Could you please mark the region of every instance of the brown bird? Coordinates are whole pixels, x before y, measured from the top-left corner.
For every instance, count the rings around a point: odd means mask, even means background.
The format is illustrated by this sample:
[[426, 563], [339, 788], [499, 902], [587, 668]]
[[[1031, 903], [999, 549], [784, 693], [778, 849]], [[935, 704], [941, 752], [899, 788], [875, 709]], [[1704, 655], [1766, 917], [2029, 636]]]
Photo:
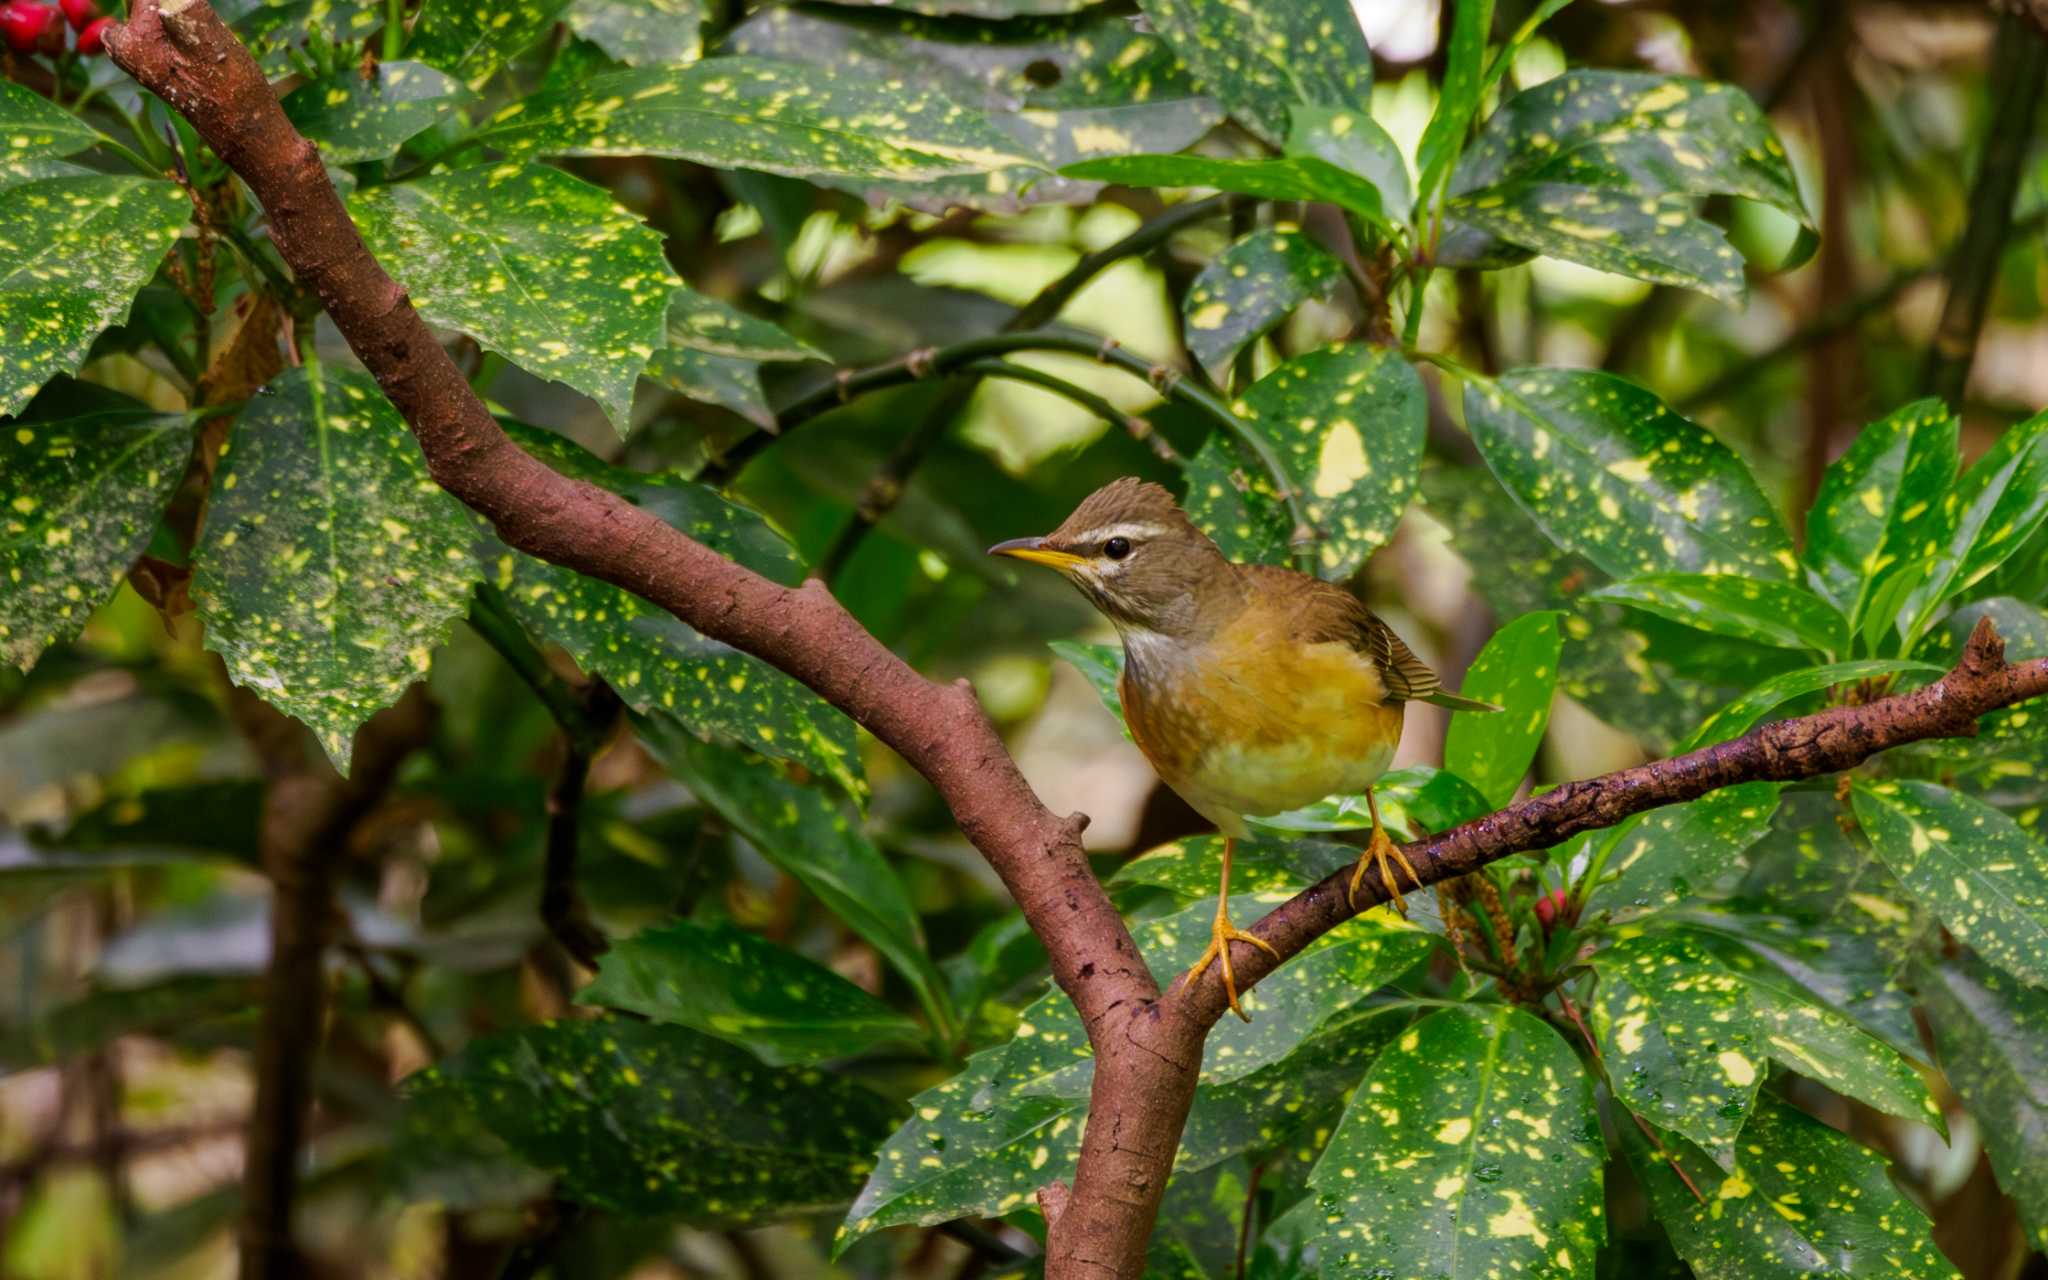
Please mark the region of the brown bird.
[[1050, 535], [1000, 542], [989, 551], [1059, 570], [1117, 627], [1126, 657], [1118, 692], [1132, 736], [1164, 782], [1226, 837], [1211, 945], [1190, 973], [1191, 982], [1219, 959], [1231, 1008], [1241, 1016], [1228, 945], [1237, 940], [1277, 953], [1267, 942], [1232, 926], [1227, 907], [1233, 843], [1248, 834], [1245, 818], [1292, 810], [1338, 793], [1365, 792], [1372, 819], [1372, 838], [1348, 886], [1354, 895], [1369, 865], [1376, 866], [1391, 899], [1406, 913], [1392, 866], [1397, 863], [1420, 888], [1419, 875], [1382, 828], [1370, 787], [1385, 773], [1401, 736], [1405, 703], [1418, 700], [1469, 711], [1499, 709], [1450, 692], [1383, 622], [1341, 587], [1281, 567], [1232, 564], [1159, 485], [1125, 477], [1094, 492]]

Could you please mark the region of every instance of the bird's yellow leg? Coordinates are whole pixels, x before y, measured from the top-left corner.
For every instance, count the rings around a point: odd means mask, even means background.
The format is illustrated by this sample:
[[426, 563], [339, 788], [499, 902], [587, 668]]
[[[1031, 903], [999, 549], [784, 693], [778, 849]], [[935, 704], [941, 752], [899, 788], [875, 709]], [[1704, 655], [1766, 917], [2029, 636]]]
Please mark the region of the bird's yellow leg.
[[1368, 787], [1365, 792], [1372, 821], [1371, 839], [1365, 852], [1358, 861], [1347, 890], [1347, 900], [1355, 905], [1355, 896], [1369, 865], [1376, 866], [1388, 893], [1390, 902], [1402, 916], [1406, 917], [1405, 897], [1393, 873], [1393, 864], [1398, 863], [1416, 888], [1424, 887], [1415, 868], [1386, 833], [1381, 823], [1372, 789]]
[[1278, 959], [1278, 952], [1270, 943], [1248, 932], [1235, 928], [1228, 915], [1228, 889], [1235, 837], [1226, 837], [1222, 857], [1222, 868], [1216, 912], [1212, 922], [1212, 939], [1208, 948], [1190, 970], [1187, 981], [1191, 985], [1201, 977], [1212, 960], [1219, 960], [1230, 1009], [1246, 1022], [1251, 1021], [1239, 1004], [1230, 955], [1230, 942], [1237, 941], [1248, 943], [1263, 949]]

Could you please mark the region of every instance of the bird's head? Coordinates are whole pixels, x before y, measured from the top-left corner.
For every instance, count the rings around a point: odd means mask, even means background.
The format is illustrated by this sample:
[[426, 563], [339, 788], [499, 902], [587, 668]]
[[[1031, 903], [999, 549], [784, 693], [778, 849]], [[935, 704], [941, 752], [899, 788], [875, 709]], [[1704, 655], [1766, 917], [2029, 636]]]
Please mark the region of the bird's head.
[[1014, 539], [990, 547], [990, 553], [1049, 566], [1065, 576], [1121, 630], [1138, 629], [1170, 635], [1186, 635], [1203, 624], [1213, 603], [1237, 597], [1238, 587], [1230, 564], [1160, 485], [1123, 477], [1089, 495], [1057, 529], [1042, 537]]

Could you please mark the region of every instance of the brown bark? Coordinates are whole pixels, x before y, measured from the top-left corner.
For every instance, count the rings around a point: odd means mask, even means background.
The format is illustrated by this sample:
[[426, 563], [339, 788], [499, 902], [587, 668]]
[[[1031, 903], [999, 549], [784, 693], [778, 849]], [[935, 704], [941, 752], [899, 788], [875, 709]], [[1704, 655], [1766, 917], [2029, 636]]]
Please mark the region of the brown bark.
[[[1122, 921], [1090, 873], [1078, 840], [1085, 818], [1053, 816], [1032, 793], [966, 685], [929, 682], [868, 635], [816, 581], [791, 590], [757, 577], [613, 495], [556, 473], [511, 445], [392, 281], [368, 254], [308, 143], [287, 122], [253, 62], [202, 0], [139, 0], [130, 22], [107, 37], [115, 61], [187, 117], [264, 205], [284, 259], [316, 292], [348, 342], [411, 426], [434, 476], [452, 494], [493, 521], [504, 541], [526, 552], [635, 592], [703, 632], [788, 671], [867, 728], [934, 784], [1046, 945], [1056, 979], [1081, 1013], [1097, 1057], [1089, 1120], [1071, 1194], [1052, 1193], [1048, 1277], [1141, 1276], [1149, 1235], [1195, 1086], [1204, 1037], [1226, 1006], [1217, 977], [1162, 996]], [[2048, 691], [2048, 659], [2006, 668], [1995, 635], [1981, 627], [1964, 662], [1942, 681], [1912, 694], [1768, 726], [1725, 745], [1560, 788], [1407, 848], [1426, 883], [1458, 875], [1513, 852], [1553, 846], [1574, 833], [1742, 780], [1801, 778], [1844, 768], [1897, 743], [1971, 732], [1983, 711]], [[1355, 913], [1335, 876], [1280, 907], [1253, 928], [1288, 956]], [[1235, 970], [1246, 987], [1279, 963], [1241, 945]]]

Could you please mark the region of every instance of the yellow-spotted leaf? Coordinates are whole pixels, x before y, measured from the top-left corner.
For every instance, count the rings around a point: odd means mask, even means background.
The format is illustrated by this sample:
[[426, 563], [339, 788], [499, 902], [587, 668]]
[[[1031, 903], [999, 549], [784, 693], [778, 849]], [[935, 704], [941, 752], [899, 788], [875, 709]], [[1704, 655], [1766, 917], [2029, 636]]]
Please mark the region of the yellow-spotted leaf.
[[[51, 376], [77, 371], [97, 334], [124, 318], [136, 293], [148, 281], [192, 212], [189, 198], [177, 184], [144, 177], [76, 172], [25, 178], [0, 185], [0, 418], [18, 412]], [[27, 153], [48, 146], [41, 155], [23, 154], [24, 172], [47, 173], [48, 157], [78, 141], [73, 134], [31, 119], [17, 137], [31, 140], [17, 150]]]
[[563, 16], [570, 29], [621, 63], [633, 67], [683, 65], [697, 60], [703, 50], [700, 32], [709, 0], [571, 0]]
[[1602, 1184], [1603, 1147], [1590, 1079], [1565, 1039], [1539, 1019], [1510, 1005], [1442, 1009], [1408, 1029], [1374, 1062], [1310, 1177], [1326, 1228], [1320, 1238], [1321, 1276], [1345, 1280], [1393, 1276], [1428, 1276], [1459, 1280], [1514, 1274], [1577, 1280], [1594, 1275], [1595, 1257], [1605, 1239]]
[[1588, 897], [1588, 908], [1632, 915], [1663, 910], [1695, 898], [1735, 866], [1743, 852], [1763, 836], [1777, 807], [1780, 785], [1769, 781], [1731, 786], [1690, 802], [1659, 808], [1630, 819], [1608, 831], [1594, 833], [1587, 845], [1602, 881]]
[[1794, 670], [1766, 680], [1707, 715], [1671, 754], [1680, 754], [1739, 737], [1779, 708], [1838, 686], [1904, 674], [1937, 675], [1947, 668], [1926, 662], [1891, 659], [1859, 659]]
[[1934, 1243], [1927, 1218], [1893, 1183], [1884, 1160], [1841, 1133], [1779, 1100], [1762, 1098], [1730, 1165], [1721, 1166], [1677, 1133], [1666, 1133], [1661, 1153], [1630, 1123], [1618, 1126], [1624, 1148], [1674, 1249], [1700, 1280], [1805, 1280], [1816, 1275], [1861, 1280], [1960, 1280]]
[[1947, 1080], [1975, 1121], [2001, 1189], [2017, 1203], [2033, 1248], [2048, 1251], [2048, 990], [2028, 985], [1965, 956], [1937, 963], [1925, 962], [1916, 970], [1915, 983], [1934, 1034]]
[[1591, 593], [1592, 598], [1612, 601], [1701, 630], [1789, 649], [1808, 649], [1832, 657], [1848, 649], [1847, 620], [1831, 603], [1794, 583], [1727, 574], [1664, 573], [1640, 575]]
[[1205, 88], [1227, 106], [1233, 116], [1269, 144], [1281, 145], [1289, 132], [1290, 110], [1298, 104], [1365, 111], [1371, 105], [1372, 57], [1349, 0], [1295, 0], [1279, 5], [1253, 0], [1140, 0], [1141, 11]]
[[788, 948], [728, 924], [708, 925], [679, 920], [616, 942], [601, 958], [597, 979], [577, 993], [577, 1002], [635, 1012], [660, 1021], [678, 1024], [741, 1046], [771, 1065], [802, 1065], [858, 1056], [883, 1045], [916, 1045], [924, 1039], [916, 1023], [844, 978]]
[[476, 136], [476, 140], [514, 155], [652, 155], [685, 159], [720, 168], [745, 168], [800, 177], [841, 176], [918, 180], [1037, 163], [979, 112], [936, 92], [820, 75], [813, 66], [735, 55], [706, 60], [681, 68], [651, 67], [606, 74], [540, 93], [504, 108]]
[[[1297, 892], [1339, 869], [1353, 865], [1359, 857], [1359, 849], [1327, 840], [1282, 838], [1262, 835], [1237, 840], [1233, 851], [1232, 888], [1240, 893]], [[1155, 848], [1123, 864], [1108, 882], [1112, 890], [1139, 887], [1167, 890], [1182, 904], [1206, 900], [1212, 903], [1220, 880], [1223, 839], [1220, 835], [1190, 836]]]
[[614, 1017], [544, 1023], [473, 1040], [459, 1053], [406, 1081], [410, 1107], [465, 1111], [525, 1161], [554, 1175], [564, 1198], [620, 1213], [706, 1227], [742, 1227], [839, 1207], [851, 1199], [874, 1163], [872, 1153], [901, 1112], [900, 1106], [853, 1081], [817, 1069], [768, 1067], [744, 1051], [686, 1028]]
[[1648, 390], [1613, 375], [1577, 369], [1536, 368], [1469, 382], [1465, 400], [1468, 427], [1495, 476], [1558, 547], [1582, 555], [1614, 578], [1673, 572], [1743, 575], [1790, 582], [1797, 566], [1790, 539], [1770, 502], [1740, 459], [1706, 430], [1679, 416]]
[[1556, 689], [1562, 646], [1557, 611], [1536, 611], [1524, 615], [1499, 628], [1470, 664], [1460, 684], [1464, 695], [1501, 707], [1500, 713], [1454, 711], [1447, 730], [1443, 756], [1446, 768], [1472, 784], [1493, 809], [1511, 801], [1542, 743]]
[[124, 396], [83, 386], [44, 396], [23, 417], [0, 424], [0, 476], [5, 478], [0, 504], [0, 658], [26, 672], [47, 648], [75, 637], [92, 611], [111, 595], [148, 542], [163, 507], [183, 475], [192, 444], [188, 418], [181, 414], [160, 414]]
[[324, 160], [333, 165], [390, 158], [409, 140], [456, 110], [468, 96], [458, 80], [438, 69], [418, 61], [381, 62], [367, 79], [354, 67], [297, 88], [283, 99], [284, 110], [301, 132], [317, 144]]
[[1795, 266], [1810, 254], [1817, 240], [1784, 152], [1762, 112], [1740, 89], [1681, 77], [1577, 69], [1517, 94], [1494, 113], [1452, 173], [1446, 215], [1461, 224], [1445, 242], [1440, 260], [1460, 266], [1499, 262], [1504, 244], [1636, 277], [1699, 289], [1733, 302], [1745, 292], [1741, 258], [1714, 226], [1695, 216], [1695, 199], [1714, 194], [1738, 195], [1770, 205], [1797, 219], [1803, 231], [1783, 266]]
[[2048, 411], [2006, 430], [1992, 446], [1939, 500], [1940, 514], [1931, 521], [1942, 544], [1925, 548], [1920, 559], [1899, 571], [1911, 573], [1916, 584], [1901, 603], [1899, 625], [1909, 644], [1918, 640], [1942, 606], [1991, 574], [2048, 522]]
[[[755, 12], [725, 39], [725, 51], [804, 64], [833, 77], [923, 85], [988, 114], [989, 123], [1039, 166], [1049, 169], [1099, 156], [1176, 151], [1198, 139], [1222, 118], [1220, 109], [1200, 91], [1163, 42], [1122, 15], [1098, 10], [1067, 17], [1021, 18], [1004, 24], [998, 39], [985, 26], [904, 14], [886, 15], [810, 7], [770, 6]], [[1005, 211], [1041, 201], [1084, 202], [1096, 189], [1095, 184], [1051, 175], [1036, 167], [1004, 166], [977, 173], [908, 181], [879, 177], [826, 179], [832, 185], [935, 210], [954, 204]]]
[[69, 156], [99, 143], [100, 134], [77, 115], [58, 106], [23, 85], [0, 78], [0, 169], [15, 162]]
[[287, 372], [258, 392], [230, 435], [216, 474], [203, 534], [193, 554], [192, 594], [206, 629], [205, 645], [221, 655], [232, 679], [311, 728], [336, 766], [347, 772], [355, 728], [428, 672], [432, 654], [466, 606], [480, 571], [471, 553], [472, 525], [464, 509], [434, 482], [405, 423], [372, 380], [361, 374], [311, 364]]
[[2035, 985], [2048, 985], [2048, 849], [1999, 810], [1970, 795], [1927, 782], [1905, 781], [1872, 782], [1858, 779], [1852, 792], [1855, 814], [1879, 856], [1912, 894], [1937, 915], [1948, 930], [1992, 963]]
[[1370, 180], [1312, 154], [1261, 158], [1225, 158], [1188, 154], [1140, 154], [1089, 160], [1061, 167], [1060, 172], [1068, 177], [1140, 187], [1208, 188], [1282, 201], [1315, 201], [1335, 204], [1374, 224], [1384, 224], [1388, 216], [1381, 190]]
[[1939, 401], [1925, 400], [1907, 406], [1862, 430], [1846, 452], [1827, 468], [1807, 519], [1805, 562], [1809, 574], [1860, 630], [1877, 580], [1890, 568], [1925, 554], [1942, 511], [1942, 501], [1959, 473], [1958, 424]]
[[[2048, 711], [2037, 701], [1998, 709], [1980, 718], [1976, 737], [1932, 740], [1920, 749], [1937, 758], [1971, 789], [2022, 786], [2038, 787], [2048, 782]], [[2009, 663], [2048, 657], [2048, 611], [2009, 597], [1996, 597], [1962, 606], [1944, 620], [1943, 626], [1921, 646], [1920, 653], [1944, 669], [1956, 663], [1972, 630], [1981, 619], [1989, 618], [2005, 643]]]
[[1647, 1121], [1696, 1141], [1724, 1163], [1732, 1157], [1732, 1144], [1752, 1111], [1769, 1054], [1764, 1029], [1755, 1016], [1742, 979], [1719, 964], [1697, 940], [1666, 934], [1634, 936], [1596, 953], [1590, 961], [1596, 980], [1590, 1011], [1610, 1084], [1619, 1100]]
[[[1373, 550], [1385, 543], [1415, 493], [1427, 420], [1426, 396], [1417, 372], [1396, 352], [1365, 343], [1338, 344], [1293, 358], [1257, 381], [1232, 408], [1250, 429], [1264, 436], [1286, 471], [1285, 482], [1299, 494], [1317, 535], [1317, 569], [1324, 578], [1341, 581], [1355, 574]], [[1236, 440], [1219, 436], [1215, 447], [1251, 480], [1240, 501], [1271, 527], [1278, 491], [1247, 451]], [[1229, 502], [1214, 502], [1215, 481], [1200, 485], [1191, 476], [1188, 509], [1192, 518], [1215, 536], [1234, 516]]]
[[[799, 682], [748, 654], [706, 638], [673, 616], [621, 588], [512, 551], [487, 532], [477, 546], [487, 580], [501, 589], [512, 612], [532, 633], [561, 645], [584, 670], [605, 678], [628, 706], [642, 713], [672, 716], [700, 736], [711, 735], [769, 757], [789, 761], [834, 782], [857, 800], [865, 795], [852, 722]], [[705, 487], [614, 469], [556, 434], [508, 421], [506, 430], [520, 446], [563, 472], [619, 494], [756, 573], [792, 586], [802, 578], [803, 566], [787, 543], [758, 514], [726, 501]]]
[[760, 363], [824, 358], [817, 351], [793, 338], [776, 325], [687, 288], [679, 288], [670, 302], [665, 343], [654, 355], [645, 373], [650, 379], [689, 398], [718, 404], [767, 429], [775, 424], [759, 377]]
[[406, 56], [439, 68], [457, 77], [472, 91], [479, 90], [507, 62], [551, 28], [566, 6], [566, 0], [491, 0], [488, 4], [469, 0], [426, 0], [406, 48]]
[[363, 42], [379, 30], [386, 20], [386, 6], [378, 0], [225, 0], [214, 7], [254, 56], [266, 76], [273, 79], [298, 71], [301, 64], [294, 62], [294, 51], [302, 51], [316, 39], [332, 47], [345, 47]]
[[1276, 326], [1305, 301], [1327, 297], [1344, 275], [1341, 264], [1293, 223], [1280, 223], [1253, 231], [1224, 250], [1196, 278], [1183, 301], [1183, 334], [1189, 350], [1217, 380], [1223, 379], [1238, 352]]
[[370, 248], [388, 264], [430, 322], [465, 332], [535, 375], [567, 384], [598, 401], [622, 435], [628, 427], [634, 384], [663, 340], [669, 304], [681, 282], [665, 260], [661, 236], [615, 203], [606, 191], [548, 166], [512, 163], [457, 171], [361, 192], [350, 206]]
[[1236, 563], [1287, 564], [1295, 527], [1270, 473], [1255, 461], [1247, 459], [1245, 450], [1220, 430], [1212, 432], [1185, 467], [1187, 489], [1181, 505], [1228, 559]]

